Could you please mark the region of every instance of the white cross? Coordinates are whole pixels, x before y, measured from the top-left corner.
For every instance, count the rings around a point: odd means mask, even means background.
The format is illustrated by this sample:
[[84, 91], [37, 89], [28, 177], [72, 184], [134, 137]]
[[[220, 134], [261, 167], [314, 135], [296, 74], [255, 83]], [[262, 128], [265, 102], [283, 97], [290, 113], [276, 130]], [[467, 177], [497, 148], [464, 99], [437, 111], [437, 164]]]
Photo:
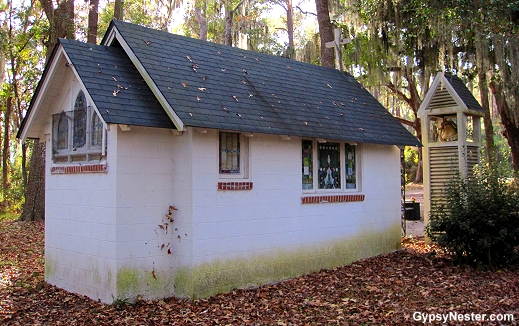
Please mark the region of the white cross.
[[326, 48], [335, 48], [335, 61], [336, 69], [341, 70], [339, 71], [344, 71], [344, 68], [342, 58], [342, 52], [340, 46], [341, 45], [347, 44], [351, 42], [351, 38], [341, 38], [341, 32], [339, 28], [335, 28], [334, 31], [334, 40], [329, 42], [325, 43]]

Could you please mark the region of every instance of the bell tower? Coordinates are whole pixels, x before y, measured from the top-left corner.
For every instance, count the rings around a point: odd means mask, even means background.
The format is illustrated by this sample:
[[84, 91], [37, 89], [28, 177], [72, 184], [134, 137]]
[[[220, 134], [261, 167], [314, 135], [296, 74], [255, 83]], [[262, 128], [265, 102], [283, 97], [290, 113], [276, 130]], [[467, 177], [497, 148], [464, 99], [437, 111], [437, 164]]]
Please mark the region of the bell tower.
[[443, 194], [451, 180], [459, 174], [464, 178], [480, 160], [481, 118], [484, 114], [484, 110], [460, 78], [453, 74], [440, 72], [436, 76], [418, 112], [422, 125], [423, 162], [424, 216], [425, 226], [429, 221], [429, 215], [432, 207], [443, 202]]

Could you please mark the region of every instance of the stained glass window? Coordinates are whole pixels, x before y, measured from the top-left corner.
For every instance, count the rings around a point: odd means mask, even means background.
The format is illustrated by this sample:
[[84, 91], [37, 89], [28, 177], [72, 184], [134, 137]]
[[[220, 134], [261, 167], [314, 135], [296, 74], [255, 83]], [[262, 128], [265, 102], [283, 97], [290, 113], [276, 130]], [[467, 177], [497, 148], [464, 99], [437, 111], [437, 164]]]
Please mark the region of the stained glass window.
[[69, 126], [67, 113], [63, 112], [54, 116], [54, 130], [55, 134], [54, 139], [54, 149], [57, 150], [68, 149], [68, 132]]
[[345, 144], [345, 169], [346, 189], [357, 189], [356, 172], [356, 146], [348, 144]]
[[105, 148], [102, 147], [105, 143], [106, 131], [102, 120], [93, 107], [88, 105], [85, 94], [80, 90], [75, 98], [74, 105], [72, 110], [53, 115], [52, 120], [52, 137], [53, 163], [63, 163], [80, 162], [99, 161], [105, 158]]
[[319, 168], [318, 166], [319, 182], [318, 189], [340, 189], [341, 187], [340, 147], [340, 143], [323, 143], [318, 145], [318, 160]]
[[95, 111], [91, 110], [93, 111], [92, 116], [92, 123], [91, 142], [91, 146], [97, 148], [102, 146], [103, 130], [103, 124], [100, 118]]
[[81, 90], [76, 98], [74, 108], [74, 113], [73, 136], [73, 148], [79, 148], [84, 146], [86, 142], [87, 120], [87, 108], [86, 99], [84, 94]]
[[240, 174], [240, 133], [224, 132], [220, 132], [219, 151], [220, 151], [219, 168], [219, 172], [222, 174]]
[[313, 142], [310, 140], [303, 140], [302, 145], [302, 190], [308, 190], [313, 189]]

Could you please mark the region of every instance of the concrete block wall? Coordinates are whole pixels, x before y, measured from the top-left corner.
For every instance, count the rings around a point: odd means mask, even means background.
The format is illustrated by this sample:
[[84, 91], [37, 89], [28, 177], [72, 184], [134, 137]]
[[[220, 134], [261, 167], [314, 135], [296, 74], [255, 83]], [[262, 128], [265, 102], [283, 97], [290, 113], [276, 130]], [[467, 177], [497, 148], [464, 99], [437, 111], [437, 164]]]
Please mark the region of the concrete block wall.
[[[221, 179], [218, 175], [218, 130], [193, 135], [193, 231], [192, 264], [179, 272], [178, 282], [179, 294], [195, 297], [204, 296], [238, 287], [274, 281], [327, 267], [333, 267], [360, 258], [397, 249], [400, 238], [399, 226], [400, 208], [399, 150], [394, 146], [378, 146], [365, 144], [359, 145], [361, 186], [359, 191], [348, 194], [362, 194], [363, 201], [315, 204], [302, 204], [302, 197], [313, 195], [301, 193], [301, 139], [296, 137], [286, 141], [275, 135], [255, 135], [249, 138], [250, 158], [250, 176], [242, 181], [252, 182], [252, 190], [218, 190], [217, 183], [223, 181], [241, 181], [234, 179]], [[189, 285], [179, 284], [190, 278]]]
[[[69, 291], [86, 295], [94, 299], [100, 299], [109, 303], [115, 290], [114, 275], [116, 263], [116, 240], [115, 236], [116, 224], [116, 186], [116, 179], [114, 171], [110, 171], [109, 162], [115, 162], [115, 153], [107, 150], [107, 173], [75, 173], [71, 174], [51, 173], [52, 162], [50, 137], [47, 137], [46, 144], [47, 152], [46, 163], [45, 262], [45, 278], [47, 282]], [[116, 143], [115, 132], [108, 132], [107, 140], [113, 147]]]

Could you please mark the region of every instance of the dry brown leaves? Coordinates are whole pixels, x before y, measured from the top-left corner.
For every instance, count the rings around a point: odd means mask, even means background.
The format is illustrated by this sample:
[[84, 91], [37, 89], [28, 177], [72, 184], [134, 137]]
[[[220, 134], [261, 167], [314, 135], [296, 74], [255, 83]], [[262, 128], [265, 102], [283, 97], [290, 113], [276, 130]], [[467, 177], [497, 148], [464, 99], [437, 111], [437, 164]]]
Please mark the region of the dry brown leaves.
[[422, 324], [412, 318], [414, 312], [433, 314], [466, 313], [488, 314], [510, 313], [519, 319], [519, 285], [518, 268], [493, 271], [453, 266], [447, 257], [437, 247], [425, 245], [423, 241], [404, 239], [403, 250], [359, 261], [343, 267], [327, 270], [269, 285], [215, 296], [208, 299], [191, 301], [172, 298], [153, 301], [139, 301], [132, 305], [104, 305], [84, 297], [66, 292], [43, 282], [43, 225], [39, 223], [22, 224], [2, 221], [0, 225], [0, 323], [12, 325], [243, 325], [396, 325]]

